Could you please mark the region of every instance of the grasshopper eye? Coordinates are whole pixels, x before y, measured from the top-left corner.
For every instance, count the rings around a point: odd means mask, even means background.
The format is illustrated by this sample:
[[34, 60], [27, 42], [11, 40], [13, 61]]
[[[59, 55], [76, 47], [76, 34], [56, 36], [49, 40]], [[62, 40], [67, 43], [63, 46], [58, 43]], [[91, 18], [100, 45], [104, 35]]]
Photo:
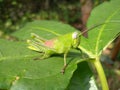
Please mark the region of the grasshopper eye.
[[75, 39], [78, 37], [78, 32], [74, 32], [72, 35], [72, 38]]

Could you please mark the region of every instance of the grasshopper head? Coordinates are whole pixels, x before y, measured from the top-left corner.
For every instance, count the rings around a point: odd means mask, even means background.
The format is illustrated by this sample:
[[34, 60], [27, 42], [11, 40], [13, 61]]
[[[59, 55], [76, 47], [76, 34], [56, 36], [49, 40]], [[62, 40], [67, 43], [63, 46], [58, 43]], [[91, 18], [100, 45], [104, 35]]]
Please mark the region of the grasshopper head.
[[72, 46], [73, 48], [77, 48], [80, 43], [80, 33], [78, 32], [74, 32], [72, 35]]

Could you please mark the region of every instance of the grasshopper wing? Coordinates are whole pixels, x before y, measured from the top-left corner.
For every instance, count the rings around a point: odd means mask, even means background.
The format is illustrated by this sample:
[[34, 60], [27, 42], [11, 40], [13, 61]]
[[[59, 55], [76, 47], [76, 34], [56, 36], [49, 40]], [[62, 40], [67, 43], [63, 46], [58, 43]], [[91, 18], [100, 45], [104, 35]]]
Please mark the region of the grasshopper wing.
[[36, 41], [43, 43], [47, 40], [45, 39], [44, 39], [36, 34], [35, 33], [31, 33], [32, 40], [33, 39]]
[[33, 33], [31, 33], [32, 40], [31, 38], [31, 40], [27, 40], [28, 45], [29, 44], [28, 48], [32, 50], [34, 50], [40, 52], [45, 52], [47, 50], [56, 51], [54, 49], [49, 47], [45, 45], [46, 39], [44, 39]]

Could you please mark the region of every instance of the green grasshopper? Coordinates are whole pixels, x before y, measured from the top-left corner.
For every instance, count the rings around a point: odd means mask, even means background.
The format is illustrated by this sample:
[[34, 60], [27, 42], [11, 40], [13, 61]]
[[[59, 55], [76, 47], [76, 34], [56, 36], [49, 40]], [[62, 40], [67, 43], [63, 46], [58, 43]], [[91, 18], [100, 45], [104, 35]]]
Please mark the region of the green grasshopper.
[[63, 73], [65, 72], [65, 68], [67, 67], [66, 59], [67, 55], [71, 48], [76, 49], [77, 49], [80, 43], [80, 36], [82, 35], [89, 30], [91, 30], [95, 27], [99, 26], [101, 24], [97, 25], [88, 29], [81, 33], [82, 32], [77, 31], [63, 35], [59, 36], [49, 40], [47, 40], [33, 33], [31, 33], [32, 39], [33, 40], [27, 40], [28, 45], [29, 44], [28, 48], [36, 51], [44, 53], [43, 54], [43, 56], [39, 59], [44, 59], [49, 57], [54, 54], [64, 54], [64, 66], [62, 70], [60, 71]]

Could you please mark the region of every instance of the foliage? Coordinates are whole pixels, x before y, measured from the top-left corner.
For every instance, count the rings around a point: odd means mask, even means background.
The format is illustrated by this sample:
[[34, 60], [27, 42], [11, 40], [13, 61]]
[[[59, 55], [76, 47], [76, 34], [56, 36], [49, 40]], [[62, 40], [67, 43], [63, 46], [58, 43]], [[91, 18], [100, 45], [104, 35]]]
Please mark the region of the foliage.
[[[25, 42], [21, 42], [21, 40], [25, 40], [30, 37], [30, 33], [32, 32], [37, 33], [42, 36], [47, 38], [51, 38], [55, 37], [54, 33], [51, 32], [55, 32], [61, 34], [71, 32], [73, 32], [75, 29], [67, 25], [65, 25], [61, 23], [50, 21], [36, 21], [25, 25], [27, 26], [17, 32], [13, 35], [19, 38], [19, 42], [8, 42], [10, 41], [1, 40], [1, 42], [2, 44], [0, 49], [1, 53], [1, 62], [0, 69], [1, 73], [0, 74], [2, 78], [0, 78], [1, 84], [2, 85], [1, 88], [5, 88], [8, 87], [12, 90], [20, 89], [27, 90], [32, 89], [32, 90], [40, 88], [42, 90], [55, 90], [53, 89], [63, 90], [67, 87], [73, 74], [77, 67], [77, 63], [81, 62], [83, 60], [80, 60], [81, 57], [79, 51], [72, 51], [67, 58], [70, 63], [64, 75], [61, 74], [60, 71], [63, 66], [63, 56], [57, 56], [51, 57], [45, 60], [38, 61], [34, 61], [34, 57], [35, 58], [40, 56], [40, 54], [27, 49]], [[82, 77], [82, 82], [86, 81], [86, 79], [90, 81], [91, 82], [85, 82], [84, 86], [80, 87], [83, 88], [88, 87], [92, 85], [93, 87], [95, 84], [93, 78], [92, 73], [88, 67], [87, 63], [81, 64], [83, 63], [79, 64], [81, 68], [80, 68], [77, 70], [84, 68], [85, 74], [87, 75], [81, 74], [81, 76], [78, 80], [81, 80]], [[74, 82], [74, 78], [80, 74], [81, 73], [76, 73], [71, 82]], [[9, 45], [7, 46], [5, 48], [5, 45]], [[7, 51], [9, 48], [9, 52]], [[49, 29], [48, 30], [48, 31], [45, 30]], [[14, 52], [16, 53], [11, 53]], [[71, 85], [68, 87], [69, 88]], [[47, 28], [46, 26], [47, 24]], [[61, 31], [62, 29], [62, 33]], [[79, 81], [78, 82], [79, 85]]]
[[[116, 35], [120, 32], [119, 29], [120, 29], [119, 25], [120, 21], [119, 22], [120, 17], [119, 15], [120, 7], [119, 5], [120, 1], [118, 0], [112, 0], [111, 2], [107, 2], [101, 5], [94, 9], [88, 22], [88, 27], [91, 27], [93, 24], [106, 23], [95, 28], [91, 31], [89, 33], [89, 38], [85, 38], [81, 35], [81, 43], [79, 47], [86, 55], [87, 53], [87, 57], [82, 53], [81, 53], [77, 50], [71, 50], [67, 58], [68, 63], [69, 63], [65, 73], [63, 76], [60, 72], [60, 71], [63, 66], [63, 55], [55, 55], [51, 57], [44, 60], [40, 60], [36, 61], [34, 59], [40, 57], [41, 53], [35, 52], [28, 49], [27, 48], [26, 39], [30, 38], [30, 33], [36, 33], [42, 37], [48, 39], [50, 39], [56, 37], [56, 33], [59, 34], [67, 34], [67, 33], [75, 31], [76, 29], [66, 24], [54, 21], [36, 21], [29, 23], [24, 27], [20, 30], [12, 34], [12, 36], [16, 37], [18, 39], [15, 41], [8, 41], [0, 38], [0, 87], [1, 89], [16, 90], [48, 90], [80, 90], [97, 90], [97, 87], [94, 80], [94, 75], [91, 70], [87, 62], [83, 62], [83, 61], [87, 61], [95, 66], [98, 72], [101, 82], [103, 89], [104, 90], [108, 90], [108, 87], [106, 81], [105, 75], [99, 60], [99, 55], [100, 57], [101, 52], [109, 43], [113, 41]], [[103, 12], [105, 8], [107, 10]], [[106, 11], [109, 11], [109, 12], [106, 13]], [[103, 13], [98, 13], [101, 12]]]
[[[69, 23], [71, 23], [69, 24], [77, 22], [81, 23], [80, 20], [81, 15], [80, 8], [80, 1], [78, 0], [59, 0], [39, 0], [35, 1], [31, 0], [0, 0], [0, 31], [2, 31], [2, 33], [8, 34], [20, 29], [24, 24], [30, 21], [37, 20], [44, 20], [42, 19], [51, 20], [58, 20]], [[106, 0], [93, 0], [95, 5], [95, 6], [101, 3]]]

